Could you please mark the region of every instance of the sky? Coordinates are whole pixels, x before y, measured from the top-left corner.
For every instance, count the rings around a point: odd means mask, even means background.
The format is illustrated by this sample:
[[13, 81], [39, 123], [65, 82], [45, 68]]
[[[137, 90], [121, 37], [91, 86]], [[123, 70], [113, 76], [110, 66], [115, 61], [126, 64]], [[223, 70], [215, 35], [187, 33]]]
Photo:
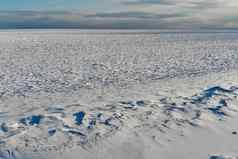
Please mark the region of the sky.
[[99, 28], [120, 29], [203, 29], [225, 29], [229, 28], [234, 29], [238, 28], [238, 0], [2, 0], [0, 7], [0, 28], [91, 28], [95, 29]]

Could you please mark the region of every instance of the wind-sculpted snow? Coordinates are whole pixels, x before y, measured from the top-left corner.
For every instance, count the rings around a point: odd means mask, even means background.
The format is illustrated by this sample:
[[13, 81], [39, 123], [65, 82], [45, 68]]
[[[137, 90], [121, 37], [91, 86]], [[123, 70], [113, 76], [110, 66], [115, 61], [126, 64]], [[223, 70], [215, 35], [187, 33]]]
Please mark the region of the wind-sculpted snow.
[[[193, 127], [203, 127], [200, 123], [204, 120], [203, 116], [209, 116], [220, 121], [222, 121], [230, 117], [230, 113], [237, 112], [237, 108], [232, 106], [232, 103], [238, 100], [236, 98], [238, 94], [238, 87], [232, 86], [223, 87], [221, 86], [214, 86], [208, 88], [197, 94], [190, 97], [184, 97], [180, 96], [175, 98], [167, 97], [163, 97], [157, 101], [146, 101], [141, 99], [125, 101], [119, 101], [102, 105], [97, 108], [91, 109], [87, 109], [87, 106], [79, 107], [79, 104], [65, 105], [60, 105], [51, 106], [39, 111], [41, 114], [32, 114], [28, 112], [29, 116], [18, 116], [16, 121], [7, 120], [8, 122], [1, 123], [1, 134], [0, 138], [2, 147], [11, 146], [11, 148], [23, 151], [29, 150], [38, 152], [39, 151], [49, 151], [54, 150], [69, 149], [73, 146], [77, 145], [89, 148], [91, 144], [112, 136], [120, 130], [129, 126], [138, 131], [143, 124], [149, 125], [153, 128], [156, 124], [159, 132], [163, 134], [169, 131], [181, 128], [186, 130], [186, 125], [189, 125]], [[61, 142], [55, 142], [53, 138], [61, 138]], [[15, 141], [13, 146], [9, 143]]]
[[24, 157], [21, 155], [20, 154], [20, 153], [16, 151], [12, 151], [8, 149], [2, 150], [1, 148], [0, 153], [0, 159], [29, 159], [31, 158]]
[[237, 159], [237, 157], [233, 157], [229, 156], [228, 158], [228, 156], [218, 155], [211, 155], [209, 159]]
[[43, 116], [41, 115], [34, 115], [32, 116], [20, 119], [20, 123], [24, 124], [25, 125], [31, 125], [31, 126], [40, 124], [40, 123], [43, 118]]
[[14, 153], [15, 152], [9, 151], [11, 150], [7, 150], [4, 152], [0, 152], [0, 159], [16, 159], [16, 157]]
[[[238, 152], [235, 143], [238, 130], [236, 123], [238, 96], [238, 77], [237, 73], [238, 63], [238, 33], [208, 33], [204, 34], [192, 33], [160, 33], [121, 34], [117, 32], [108, 34], [100, 33], [94, 33], [87, 34], [80, 31], [69, 31], [59, 30], [43, 31], [34, 30], [30, 31], [0, 31], [0, 159], [35, 159], [32, 155], [45, 154], [46, 159], [60, 153], [59, 159], [71, 158], [62, 154], [79, 151], [77, 155], [73, 154], [73, 158], [80, 156], [86, 159], [90, 158], [104, 159], [117, 158], [141, 159], [153, 158], [174, 158], [173, 153], [178, 159], [187, 157], [175, 155], [182, 154], [190, 148], [190, 142], [194, 141], [193, 146], [199, 145], [199, 148], [191, 150], [189, 154], [201, 154], [206, 152], [206, 158], [226, 158], [226, 153], [221, 150], [213, 152], [215, 145], [227, 148], [232, 145], [231, 152]], [[205, 144], [199, 142], [200, 138], [210, 141]], [[189, 158], [202, 159], [195, 156], [187, 156]], [[51, 152], [56, 152], [52, 156], [48, 157]], [[182, 148], [175, 152], [178, 147]], [[85, 152], [87, 157], [82, 156]], [[186, 147], [182, 144], [186, 142]]]

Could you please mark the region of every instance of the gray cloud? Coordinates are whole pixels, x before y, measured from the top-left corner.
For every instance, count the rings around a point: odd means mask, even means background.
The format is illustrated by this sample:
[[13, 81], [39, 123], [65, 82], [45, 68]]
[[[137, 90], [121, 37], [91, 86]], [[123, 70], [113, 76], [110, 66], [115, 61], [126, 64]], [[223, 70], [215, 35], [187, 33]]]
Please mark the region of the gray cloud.
[[217, 0], [210, 1], [204, 0], [182, 0], [184, 1], [180, 0], [137, 0], [135, 1], [125, 1], [121, 2], [122, 4], [129, 5], [139, 5], [152, 4], [169, 5], [176, 5], [180, 4], [185, 3], [189, 5], [198, 6], [204, 6], [206, 5], [208, 7], [213, 7], [217, 6], [218, 2]]
[[139, 0], [135, 1], [124, 1], [121, 3], [127, 5], [131, 5], [146, 4], [170, 4], [170, 1], [164, 1], [166, 0], [159, 1], [161, 0]]
[[0, 14], [0, 28], [42, 28], [42, 27], [46, 28], [50, 28], [54, 27], [63, 28], [67, 27], [70, 28], [160, 28], [165, 25], [162, 22], [166, 19], [172, 17], [174, 18], [183, 16], [182, 15], [174, 14], [159, 14], [139, 12], [129, 12], [107, 13], [85, 13], [75, 12], [55, 11], [57, 12], [49, 11], [2, 11]]
[[179, 14], [172, 14], [174, 13], [162, 14], [151, 13], [141, 12], [118, 12], [114, 13], [99, 13], [90, 15], [86, 15], [85, 17], [92, 18], [132, 18], [149, 19], [155, 19], [160, 20], [158, 19], [162, 20], [161, 19], [173, 17], [173, 18], [178, 17], [182, 17], [185, 15]]
[[100, 12], [96, 13], [92, 12], [62, 11], [0, 11], [0, 28], [100, 28], [123, 29], [165, 29], [182, 29], [190, 28], [188, 29], [207, 28], [238, 28], [238, 2], [235, 0], [231, 0], [228, 2], [224, 0], [215, 0], [211, 1], [203, 0], [116, 0], [125, 7], [124, 11], [104, 12]]

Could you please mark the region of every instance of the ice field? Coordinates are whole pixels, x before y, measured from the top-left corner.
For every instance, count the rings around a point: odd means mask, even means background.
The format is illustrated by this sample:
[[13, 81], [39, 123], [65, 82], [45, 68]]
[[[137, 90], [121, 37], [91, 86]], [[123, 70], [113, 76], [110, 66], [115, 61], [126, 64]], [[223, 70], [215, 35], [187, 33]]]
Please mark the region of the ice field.
[[238, 32], [232, 31], [183, 32], [179, 31], [152, 31], [140, 30], [136, 31], [120, 30], [50, 30], [0, 30], [0, 159], [120, 159], [124, 158], [131, 159], [238, 159]]

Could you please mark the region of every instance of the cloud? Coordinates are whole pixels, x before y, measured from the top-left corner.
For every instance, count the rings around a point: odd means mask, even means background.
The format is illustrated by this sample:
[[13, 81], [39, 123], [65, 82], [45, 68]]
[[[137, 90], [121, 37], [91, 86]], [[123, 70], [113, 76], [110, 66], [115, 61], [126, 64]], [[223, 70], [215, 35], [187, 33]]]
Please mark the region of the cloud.
[[122, 4], [129, 5], [152, 5], [150, 4], [155, 5], [155, 4], [160, 5], [179, 5], [183, 4], [188, 7], [190, 6], [191, 7], [205, 7], [203, 6], [210, 7], [216, 7], [219, 1], [217, 0], [210, 1], [204, 0], [135, 0], [133, 1], [125, 1], [121, 2]]
[[173, 18], [177, 17], [181, 17], [184, 15], [180, 14], [175, 14], [171, 13], [165, 14], [159, 14], [144, 12], [116, 12], [114, 13], [98, 13], [84, 16], [90, 18], [116, 18], [114, 19], [119, 18], [128, 18], [126, 19], [130, 18], [145, 19], [155, 19], [160, 20], [158, 19], [162, 20], [161, 19], [173, 17]]
[[187, 29], [210, 28], [238, 28], [238, 0], [215, 0], [211, 1], [205, 0], [113, 0], [113, 4], [120, 4], [120, 10], [116, 10], [117, 6], [113, 6], [116, 8], [110, 8], [109, 11], [101, 12], [89, 11], [91, 12], [79, 11], [0, 11], [0, 28], [91, 28], [132, 29], [136, 28], [137, 29]]
[[210, 1], [206, 0], [129, 0], [121, 2], [121, 3], [128, 7], [132, 11], [138, 11], [157, 14], [166, 14], [171, 13], [174, 15], [184, 15], [182, 16], [168, 17], [165, 21], [168, 25], [169, 29], [174, 24], [176, 27], [185, 28], [237, 28], [238, 24], [237, 18], [238, 16], [238, 0], [214, 0]]

